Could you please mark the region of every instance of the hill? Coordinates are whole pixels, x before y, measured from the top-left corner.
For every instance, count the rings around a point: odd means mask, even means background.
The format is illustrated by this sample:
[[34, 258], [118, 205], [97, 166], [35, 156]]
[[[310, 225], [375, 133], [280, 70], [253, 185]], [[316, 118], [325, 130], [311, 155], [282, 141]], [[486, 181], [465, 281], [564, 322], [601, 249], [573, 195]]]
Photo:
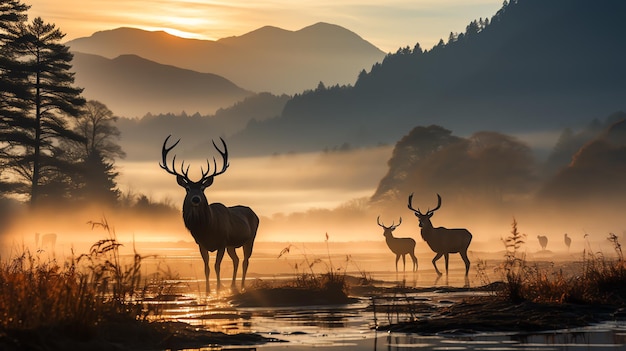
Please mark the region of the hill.
[[232, 81], [239, 86], [258, 92], [268, 91], [277, 94], [291, 94], [315, 87], [321, 81], [328, 85], [354, 84], [359, 71], [372, 65], [385, 57], [383, 52], [354, 33], [342, 27], [325, 23], [318, 23], [296, 31], [289, 31], [275, 27], [267, 26], [246, 34], [213, 41], [180, 38], [161, 31], [152, 32], [130, 28], [121, 28], [98, 32], [89, 37], [75, 39], [66, 43], [72, 51], [93, 54], [109, 58], [113, 58], [127, 54], [137, 55], [155, 62], [222, 76]]
[[[267, 93], [262, 93], [249, 96], [229, 107], [217, 110], [216, 114], [208, 115], [202, 115], [198, 113], [191, 115], [184, 113], [148, 114], [140, 118], [119, 118], [117, 125], [121, 133], [120, 144], [127, 155], [127, 160], [140, 160], [153, 159], [156, 151], [160, 150], [163, 140], [167, 135], [172, 134], [176, 139], [180, 138], [195, 146], [188, 150], [188, 157], [206, 158], [206, 150], [212, 150], [211, 140], [220, 136], [228, 136], [242, 129], [249, 123], [277, 117], [290, 97], [286, 95], [277, 96]], [[234, 154], [240, 154], [237, 145], [229, 145]]]
[[85, 89], [83, 94], [86, 98], [101, 101], [117, 115], [129, 117], [140, 117], [149, 112], [161, 113], [186, 111], [192, 113], [199, 112], [205, 114], [213, 113], [220, 108], [230, 106], [252, 94], [224, 78], [214, 74], [202, 73], [150, 61], [134, 55], [122, 55], [110, 60], [101, 56], [79, 53], [74, 53], [73, 70], [76, 74], [76, 85]]
[[393, 143], [415, 126], [437, 124], [451, 130], [457, 135], [470, 135], [476, 131], [487, 130], [516, 135], [549, 131], [556, 134], [565, 127], [580, 128], [596, 117], [601, 117], [626, 108], [626, 66], [622, 62], [626, 49], [621, 33], [626, 32], [626, 22], [621, 20], [621, 14], [626, 12], [626, 3], [614, 1], [573, 0], [565, 2], [548, 2], [540, 0], [519, 0], [507, 3], [490, 19], [481, 19], [469, 23], [465, 33], [451, 33], [450, 38], [425, 51], [417, 45], [412, 49], [407, 47], [387, 56], [382, 63], [374, 65], [369, 72], [362, 71], [354, 87], [323, 87], [297, 95], [289, 101], [280, 117], [251, 125], [232, 139], [256, 153], [278, 153], [321, 149], [349, 143], [354, 146]]

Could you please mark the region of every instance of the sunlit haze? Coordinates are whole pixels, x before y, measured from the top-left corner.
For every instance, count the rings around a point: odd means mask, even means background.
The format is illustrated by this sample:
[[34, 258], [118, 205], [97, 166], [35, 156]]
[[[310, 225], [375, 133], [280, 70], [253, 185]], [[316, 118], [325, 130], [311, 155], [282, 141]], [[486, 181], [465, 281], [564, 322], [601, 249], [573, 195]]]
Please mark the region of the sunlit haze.
[[353, 31], [385, 52], [395, 52], [398, 48], [408, 46], [413, 47], [418, 41], [423, 48], [430, 48], [441, 39], [447, 39], [450, 32], [463, 32], [471, 20], [490, 17], [502, 6], [502, 0], [454, 0], [436, 1], [430, 0], [381, 2], [370, 0], [346, 1], [310, 1], [304, 2], [282, 1], [200, 1], [192, 0], [162, 1], [140, 0], [135, 1], [117, 0], [110, 1], [98, 0], [73, 1], [67, 0], [50, 1], [46, 0], [32, 0], [25, 3], [32, 5], [29, 16], [33, 17], [40, 16], [47, 22], [55, 23], [66, 35], [67, 40], [89, 36], [94, 32], [122, 27], [133, 27], [151, 31], [162, 30], [181, 37], [212, 40], [233, 36], [239, 36], [267, 25], [278, 27], [288, 30], [297, 30], [318, 22], [332, 23]]
[[[245, 204], [254, 208], [259, 215], [270, 216], [281, 213], [301, 212], [313, 208], [334, 208], [355, 198], [370, 197], [387, 170], [386, 163], [391, 154], [391, 147], [355, 151], [348, 153], [326, 154], [313, 153], [253, 158], [231, 158], [227, 175], [216, 177], [214, 184], [206, 192], [209, 202], [221, 202], [230, 206], [240, 204]], [[184, 189], [177, 185], [175, 178], [161, 169], [157, 160], [149, 162], [119, 162], [120, 177], [118, 183], [120, 189], [146, 194], [156, 201], [171, 201], [179, 208], [185, 195]], [[185, 160], [186, 164], [191, 164], [190, 176], [191, 180], [198, 180], [200, 173], [200, 167], [206, 165], [206, 160]]]
[[[401, 194], [388, 203], [369, 202], [390, 170], [390, 161], [396, 142], [386, 142], [385, 146], [370, 147], [352, 146], [346, 150], [292, 154], [288, 148], [279, 149], [280, 155], [254, 157], [243, 157], [235, 151], [230, 155], [228, 172], [218, 176], [205, 192], [209, 202], [250, 206], [261, 218], [257, 242], [289, 242], [324, 241], [327, 233], [334, 242], [362, 241], [378, 243], [381, 250], [386, 250], [381, 230], [376, 221], [378, 215], [386, 224], [404, 222], [395, 234], [416, 239], [423, 256], [431, 252], [420, 236], [418, 221], [407, 208], [405, 190], [429, 195], [416, 198], [415, 206], [428, 209], [436, 207], [437, 193], [444, 194], [444, 203], [434, 220], [434, 226], [470, 229], [474, 234], [471, 250], [500, 252], [503, 248], [501, 238], [509, 235], [514, 217], [519, 223], [520, 231], [528, 234], [528, 250], [538, 252], [537, 235], [543, 234], [551, 236], [553, 251], [566, 252], [562, 236], [567, 232], [573, 237], [572, 252], [581, 252], [588, 241], [606, 244], [606, 233], [614, 232], [625, 236], [621, 208], [609, 202], [575, 213], [542, 203], [524, 202], [528, 189], [516, 190], [520, 203], [503, 201], [496, 203], [462, 194], [444, 193], [444, 179], [436, 190], [415, 181], [415, 189], [391, 188], [382, 190]], [[400, 0], [389, 2], [368, 0], [292, 2], [284, 0], [272, 1], [128, 0], [97, 0], [71, 1], [30, 0], [29, 18], [42, 17], [46, 23], [53, 23], [66, 34], [65, 41], [90, 36], [95, 32], [123, 27], [131, 27], [154, 31], [158, 30], [186, 38], [212, 40], [243, 35], [264, 26], [272, 26], [294, 31], [321, 22], [339, 25], [357, 34], [385, 52], [395, 52], [402, 47], [412, 47], [419, 42], [422, 48], [429, 49], [441, 39], [447, 40], [451, 32], [464, 32], [471, 21], [492, 16], [502, 7], [503, 0]], [[145, 195], [151, 203], [171, 205], [161, 213], [141, 212], [95, 208], [71, 209], [59, 215], [58, 210], [34, 219], [24, 212], [6, 240], [4, 248], [32, 240], [34, 233], [56, 232], [67, 249], [79, 242], [92, 243], [101, 236], [91, 234], [88, 222], [107, 218], [116, 229], [120, 240], [144, 242], [194, 242], [182, 222], [181, 211], [185, 190], [178, 185], [175, 177], [159, 168], [160, 145], [141, 144], [142, 155], [135, 155], [127, 148], [128, 160], [115, 160], [117, 188], [128, 197]], [[520, 131], [514, 135], [526, 143], [538, 156], [545, 157], [558, 141], [562, 130], [549, 129], [538, 131]], [[185, 159], [184, 150], [223, 134], [230, 144], [235, 127], [230, 131], [214, 130], [214, 136], [204, 134], [183, 140], [175, 152], [190, 168], [189, 179], [198, 180], [206, 159]], [[165, 135], [183, 133], [164, 124]], [[401, 167], [395, 175], [399, 178], [412, 175]], [[448, 175], [455, 179], [465, 176], [452, 168]], [[443, 160], [454, 160], [451, 150]], [[480, 184], [491, 192], [490, 184]], [[172, 111], [151, 111], [155, 114]]]

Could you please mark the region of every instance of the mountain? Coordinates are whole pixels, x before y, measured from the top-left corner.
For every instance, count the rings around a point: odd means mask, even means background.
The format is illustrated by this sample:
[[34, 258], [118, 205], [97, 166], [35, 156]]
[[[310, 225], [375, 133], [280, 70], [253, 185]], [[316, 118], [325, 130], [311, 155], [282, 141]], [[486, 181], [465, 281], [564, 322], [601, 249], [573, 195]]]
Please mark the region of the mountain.
[[621, 14], [626, 13], [626, 2], [603, 0], [573, 0], [562, 2], [535, 0], [515, 0], [508, 2], [489, 20], [471, 21], [465, 33], [453, 33], [447, 43], [442, 41], [430, 50], [403, 48], [388, 56], [368, 72], [362, 72], [353, 87], [323, 87], [297, 95], [287, 103], [281, 117], [249, 125], [246, 129], [231, 138], [232, 142], [239, 143], [256, 153], [280, 153], [322, 149], [348, 143], [354, 146], [393, 143], [416, 126], [438, 124], [463, 137], [483, 129], [516, 135], [517, 134], [561, 130], [566, 127], [579, 128], [593, 119], [626, 109], [626, 68], [622, 58], [626, 56], [626, 45], [622, 37], [626, 27]]
[[367, 69], [384, 58], [385, 53], [349, 30], [335, 25], [324, 23], [318, 23], [296, 31], [291, 31], [269, 26], [264, 27], [243, 35], [225, 38], [216, 41], [188, 39], [173, 36], [161, 31], [153, 32], [130, 28], [121, 28], [98, 32], [89, 37], [75, 39], [66, 43], [72, 51], [93, 54], [111, 58], [127, 54], [134, 54], [152, 61], [197, 71], [216, 74], [225, 77], [239, 86], [258, 92], [268, 91], [277, 94], [291, 94], [314, 88], [321, 81], [328, 85], [340, 85], [353, 84], [361, 70]]
[[114, 114], [129, 117], [140, 117], [149, 112], [158, 113], [179, 113], [183, 111], [191, 113], [199, 112], [205, 114], [213, 113], [220, 108], [231, 105], [253, 94], [237, 86], [228, 80], [215, 74], [203, 73], [156, 63], [134, 55], [122, 55], [110, 60], [100, 56], [75, 52], [72, 63], [77, 86], [84, 88], [83, 94], [84, 98], [102, 101]]

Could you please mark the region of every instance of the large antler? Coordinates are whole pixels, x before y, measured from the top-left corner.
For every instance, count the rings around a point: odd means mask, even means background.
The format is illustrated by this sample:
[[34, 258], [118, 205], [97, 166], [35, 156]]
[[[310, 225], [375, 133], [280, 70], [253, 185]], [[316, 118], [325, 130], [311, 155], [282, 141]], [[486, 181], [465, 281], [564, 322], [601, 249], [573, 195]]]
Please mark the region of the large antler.
[[420, 215], [422, 215], [422, 214], [419, 209], [419, 207], [417, 210], [413, 208], [412, 204], [412, 200], [414, 193], [411, 193], [408, 198], [408, 208], [413, 211]]
[[162, 160], [160, 164], [159, 163], [160, 167], [169, 173], [178, 177], [181, 177], [188, 181], [189, 181], [188, 174], [189, 168], [189, 164], [185, 170], [184, 165], [184, 160], [181, 166], [181, 170], [182, 174], [179, 174], [175, 169], [175, 162], [176, 156], [175, 154], [171, 162], [172, 166], [170, 170], [167, 164], [167, 154], [180, 142], [179, 138], [172, 146], [168, 147], [166, 146], [169, 139], [172, 135], [168, 135], [163, 144], [162, 149]]
[[438, 203], [436, 207], [433, 209], [428, 211], [427, 213], [433, 214], [431, 213], [433, 213], [441, 207], [441, 198], [439, 194], [437, 194], [438, 199]]
[[[210, 178], [221, 174], [225, 172], [229, 166], [228, 159], [228, 150], [225, 142], [220, 136], [220, 139], [224, 148], [224, 152], [216, 145], [213, 140], [212, 143], [214, 147], [220, 154], [223, 160], [223, 166], [221, 171], [217, 172], [217, 164], [214, 156], [213, 159], [214, 171]], [[207, 159], [207, 170], [205, 173], [201, 168], [202, 172], [202, 178], [204, 179], [208, 173], [210, 166]]]
[[[170, 174], [183, 178], [186, 182], [190, 182], [188, 175], [190, 166], [188, 164], [185, 169], [184, 161], [182, 162], [180, 167], [181, 173], [178, 173], [175, 168], [175, 163], [176, 155], [173, 156], [170, 169], [167, 163], [167, 155], [173, 148], [177, 146], [181, 139], [178, 139], [172, 146], [168, 147], [167, 146], [168, 141], [171, 136], [170, 134], [165, 140], [162, 147], [162, 160], [159, 166]], [[209, 173], [211, 166], [209, 160], [207, 160], [207, 167], [206, 171], [201, 167], [201, 179], [197, 183], [209, 183], [206, 181], [212, 180], [213, 177], [224, 173], [229, 166], [228, 159], [228, 150], [225, 141], [220, 137], [223, 147], [223, 151], [212, 141], [214, 147], [220, 154], [223, 160], [223, 165], [222, 169], [218, 171], [216, 158], [213, 156], [213, 172], [210, 176]]]
[[[420, 215], [423, 215], [419, 209], [419, 207], [417, 210], [412, 207], [412, 203], [413, 193], [411, 193], [408, 198], [408, 208]], [[427, 210], [426, 216], [427, 215], [431, 215], [437, 210], [441, 207], [441, 198], [439, 194], [437, 194], [438, 199], [438, 203], [436, 207], [434, 209], [430, 210], [431, 209]]]

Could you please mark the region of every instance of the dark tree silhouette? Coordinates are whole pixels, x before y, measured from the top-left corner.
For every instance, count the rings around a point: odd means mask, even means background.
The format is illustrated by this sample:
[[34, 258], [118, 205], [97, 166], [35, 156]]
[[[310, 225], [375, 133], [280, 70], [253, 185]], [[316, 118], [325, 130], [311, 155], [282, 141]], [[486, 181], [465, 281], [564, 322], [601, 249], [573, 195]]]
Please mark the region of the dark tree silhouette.
[[626, 172], [626, 118], [612, 124], [601, 134], [581, 147], [572, 158], [571, 162], [546, 182], [538, 196], [543, 200], [564, 201], [571, 205], [582, 205], [587, 206], [593, 200], [599, 200], [603, 202], [610, 200], [617, 200], [623, 205], [626, 192], [626, 184], [623, 179]]
[[84, 138], [80, 141], [70, 143], [67, 148], [75, 150], [76, 160], [82, 160], [82, 182], [76, 195], [86, 201], [98, 202], [107, 205], [115, 205], [120, 195], [115, 179], [120, 174], [115, 171], [114, 162], [115, 158], [125, 158], [125, 153], [115, 139], [119, 139], [121, 133], [115, 124], [118, 119], [102, 102], [91, 100], [86, 103], [73, 131]]
[[459, 142], [461, 138], [452, 135], [451, 131], [436, 125], [432, 125], [427, 127], [420, 126], [416, 127], [399, 141], [394, 148], [391, 158], [388, 162], [389, 170], [380, 182], [376, 191], [372, 197], [372, 201], [388, 200], [391, 201], [405, 198], [405, 190], [411, 191], [406, 185], [409, 176], [417, 166], [424, 165], [422, 161], [446, 146]]
[[535, 164], [530, 147], [512, 137], [494, 132], [478, 132], [468, 138], [454, 137], [450, 131], [438, 126], [416, 127], [397, 144], [389, 162], [389, 171], [380, 183], [372, 201], [383, 201], [387, 203], [398, 203], [407, 194], [415, 192], [418, 197], [432, 196], [434, 191], [443, 193], [454, 202], [463, 201], [470, 203], [479, 199], [483, 201], [502, 202], [506, 196], [526, 193], [530, 191], [535, 183]]
[[[65, 35], [52, 24], [47, 24], [40, 18], [35, 18], [30, 24], [23, 22], [16, 25], [20, 35], [20, 42], [17, 48], [17, 56], [28, 74], [27, 86], [30, 94], [23, 99], [24, 107], [24, 115], [11, 120], [17, 137], [11, 141], [17, 146], [11, 150], [10, 167], [25, 185], [29, 184], [30, 202], [35, 206], [40, 196], [45, 196], [44, 189], [51, 196], [64, 194], [69, 190], [71, 179], [77, 174], [71, 165], [73, 160], [69, 158], [63, 158], [65, 154], [64, 150], [59, 150], [60, 143], [64, 140], [81, 141], [82, 137], [71, 130], [69, 120], [79, 116], [84, 100], [80, 95], [83, 90], [73, 86], [75, 74], [70, 71], [72, 57], [69, 48], [59, 43]], [[56, 191], [50, 191], [56, 187], [62, 187]]]
[[[26, 75], [23, 68], [23, 64], [18, 58], [18, 46], [20, 42], [19, 24], [25, 21], [27, 17], [26, 12], [30, 7], [18, 1], [2, 0], [0, 4], [0, 176], [7, 170], [11, 152], [15, 144], [26, 137], [14, 128], [16, 123], [23, 123], [25, 119], [25, 105], [24, 101], [29, 95], [26, 82]], [[0, 177], [0, 189], [4, 193], [15, 192], [20, 188], [20, 184]]]
[[121, 134], [116, 125], [118, 117], [113, 115], [112, 111], [108, 109], [106, 105], [98, 101], [91, 100], [86, 103], [83, 111], [79, 117], [74, 131], [85, 139], [80, 143], [82, 149], [83, 157], [87, 158], [89, 155], [98, 153], [104, 158], [111, 161], [117, 158], [123, 158], [126, 156], [120, 145], [115, 141], [119, 139]]

